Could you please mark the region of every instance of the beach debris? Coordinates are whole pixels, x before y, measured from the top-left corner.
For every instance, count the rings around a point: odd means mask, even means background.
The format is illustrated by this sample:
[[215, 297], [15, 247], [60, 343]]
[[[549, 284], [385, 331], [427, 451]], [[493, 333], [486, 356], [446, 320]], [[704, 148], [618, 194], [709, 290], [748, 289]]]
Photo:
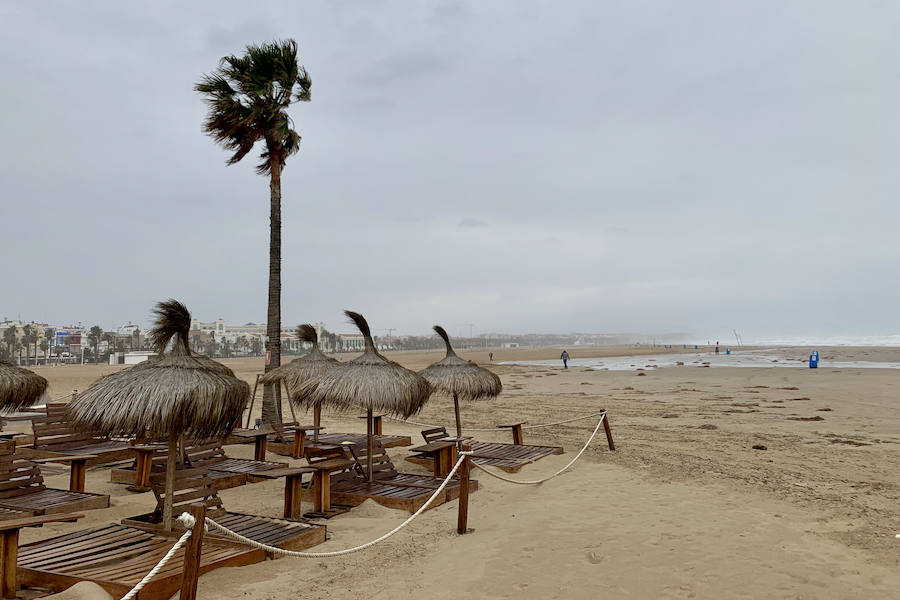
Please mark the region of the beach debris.
[[786, 419], [796, 421], [824, 421], [825, 419], [821, 416], [817, 416], [810, 417], [789, 417]]
[[712, 424], [704, 424], [699, 426], [699, 429], [710, 430], [715, 430], [719, 428], [716, 425]]
[[752, 449], [757, 450], [765, 451], [768, 448], [764, 445], [758, 444], [752, 446]]
[[644, 376], [647, 374], [643, 372], [639, 372], [638, 374], [637, 372], [637, 376]]
[[831, 412], [833, 409], [826, 407], [825, 408], [815, 409], [819, 412]]
[[676, 366], [684, 366], [684, 362], [682, 361], [677, 361], [676, 364]]

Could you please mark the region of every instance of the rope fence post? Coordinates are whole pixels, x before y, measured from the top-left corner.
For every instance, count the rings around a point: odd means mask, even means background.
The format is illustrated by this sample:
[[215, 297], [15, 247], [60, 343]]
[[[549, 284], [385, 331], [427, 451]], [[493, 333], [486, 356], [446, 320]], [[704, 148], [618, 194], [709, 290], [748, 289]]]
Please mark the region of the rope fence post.
[[463, 460], [459, 470], [460, 476], [460, 491], [458, 501], [458, 526], [457, 531], [460, 535], [468, 533], [467, 521], [468, 515], [468, 506], [470, 475], [470, 457], [468, 453], [472, 450], [470, 444], [463, 444], [461, 448], [463, 455]]
[[183, 578], [180, 595], [180, 600], [197, 600], [197, 589], [200, 572], [200, 565], [202, 546], [202, 541], [206, 520], [206, 505], [198, 502], [190, 505], [189, 512], [194, 518], [194, 523], [191, 531], [191, 535], [187, 541], [184, 556]]
[[615, 451], [615, 445], [612, 437], [611, 428], [610, 429], [608, 414], [604, 411], [603, 423], [604, 429], [608, 443], [609, 451]]

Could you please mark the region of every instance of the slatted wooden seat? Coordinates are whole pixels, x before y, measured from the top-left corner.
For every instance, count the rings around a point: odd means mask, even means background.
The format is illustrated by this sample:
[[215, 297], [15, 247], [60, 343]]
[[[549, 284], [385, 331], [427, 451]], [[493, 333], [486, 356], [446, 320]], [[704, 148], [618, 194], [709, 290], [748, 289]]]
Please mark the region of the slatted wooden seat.
[[[427, 475], [404, 473], [398, 471], [382, 445], [374, 442], [372, 458], [374, 478], [379, 483], [422, 488], [434, 491], [441, 485], [443, 479]], [[368, 472], [367, 465], [368, 450], [366, 445], [358, 445], [353, 444], [349, 448], [357, 463], [364, 478]], [[452, 478], [444, 489], [445, 501], [452, 501], [459, 497], [460, 483], [458, 478]], [[477, 490], [478, 482], [470, 479], [469, 488], [470, 492]]]
[[98, 494], [48, 488], [45, 486], [40, 466], [31, 460], [17, 456], [14, 442], [2, 442], [0, 446], [0, 508], [17, 511], [22, 511], [35, 515], [46, 515], [69, 512], [77, 512], [90, 509], [105, 508], [109, 506], [109, 496]]
[[[472, 461], [477, 464], [496, 467], [511, 473], [517, 472], [524, 466], [541, 458], [551, 455], [564, 453], [563, 447], [519, 444], [512, 444], [481, 442], [473, 440], [469, 444], [473, 452]], [[437, 441], [449, 435], [445, 427], [424, 430], [420, 433], [427, 444]], [[433, 467], [433, 456], [427, 452], [420, 452], [406, 458], [406, 460], [429, 468]]]
[[[174, 542], [172, 537], [118, 524], [112, 524], [73, 532], [20, 546], [18, 558], [18, 577], [21, 584], [61, 591], [81, 581], [91, 581], [99, 585], [116, 598], [121, 597], [143, 578], [171, 548]], [[225, 566], [240, 566], [260, 562], [265, 559], [265, 551], [242, 545], [233, 544], [210, 536], [204, 536], [201, 552], [200, 574]], [[185, 550], [183, 546], [167, 564], [139, 593], [138, 600], [162, 600], [172, 596], [181, 588]]]
[[[176, 469], [173, 503], [173, 514], [177, 515], [187, 510], [190, 504], [197, 502], [205, 504], [208, 516], [224, 526], [251, 539], [273, 546], [289, 550], [302, 550], [325, 542], [325, 527], [308, 523], [304, 521], [228, 512], [224, 507], [206, 467]], [[162, 529], [162, 519], [165, 496], [165, 473], [151, 475], [151, 484], [157, 503], [154, 512], [122, 520], [123, 524], [165, 534]], [[221, 534], [211, 529], [209, 537], [226, 539]]]
[[[342, 456], [330, 456], [308, 457], [309, 465], [321, 469], [328, 469], [329, 498], [335, 505], [357, 506], [370, 499], [386, 507], [405, 510], [411, 513], [419, 509], [432, 494], [434, 490], [422, 487], [396, 484], [377, 481], [371, 483], [363, 477], [361, 468], [355, 459], [349, 461], [342, 459], [343, 451], [338, 449]], [[316, 490], [311, 486], [306, 486], [303, 492], [303, 500], [316, 501]], [[442, 504], [448, 499], [445, 493], [431, 503], [429, 509]], [[336, 465], [332, 470], [330, 464]]]
[[46, 405], [46, 416], [32, 418], [33, 441], [26, 446], [20, 446], [21, 453], [25, 456], [33, 458], [48, 458], [81, 454], [95, 455], [86, 463], [91, 466], [124, 460], [131, 456], [128, 442], [95, 436], [91, 432], [75, 428], [67, 419], [64, 404], [57, 403]]

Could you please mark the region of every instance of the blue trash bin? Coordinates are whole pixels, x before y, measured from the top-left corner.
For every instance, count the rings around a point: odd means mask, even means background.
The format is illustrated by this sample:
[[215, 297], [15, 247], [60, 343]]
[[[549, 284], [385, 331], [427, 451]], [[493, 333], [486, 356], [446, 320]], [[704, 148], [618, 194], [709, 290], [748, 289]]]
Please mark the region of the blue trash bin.
[[819, 360], [819, 354], [817, 350], [812, 352], [809, 358], [809, 368], [817, 368]]
[[730, 348], [726, 348], [726, 355], [730, 355], [731, 353], [731, 352]]

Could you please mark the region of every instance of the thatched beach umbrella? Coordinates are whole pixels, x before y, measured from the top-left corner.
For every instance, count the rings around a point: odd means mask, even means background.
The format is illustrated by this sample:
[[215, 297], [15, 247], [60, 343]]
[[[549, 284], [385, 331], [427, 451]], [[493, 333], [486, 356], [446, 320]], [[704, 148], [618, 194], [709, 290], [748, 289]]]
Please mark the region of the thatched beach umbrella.
[[15, 410], [30, 407], [45, 394], [49, 381], [27, 369], [19, 367], [7, 362], [0, 361], [0, 410]]
[[[297, 327], [297, 338], [303, 342], [309, 342], [313, 345], [310, 353], [298, 358], [267, 373], [260, 378], [260, 382], [264, 384], [276, 384], [282, 381], [287, 388], [290, 397], [292, 390], [298, 389], [302, 384], [320, 377], [327, 373], [340, 364], [336, 359], [327, 356], [319, 349], [317, 334], [315, 328], [308, 324], [303, 324]], [[314, 414], [314, 442], [318, 442], [319, 429], [321, 418], [321, 403], [317, 403], [313, 406]]]
[[[179, 439], [185, 435], [201, 439], [230, 433], [239, 421], [249, 394], [249, 384], [236, 378], [229, 368], [206, 357], [192, 354], [188, 341], [191, 317], [184, 305], [174, 300], [158, 303], [154, 313], [158, 316], [149, 336], [159, 355], [133, 367], [101, 378], [76, 397], [68, 406], [69, 413], [75, 424], [106, 435], [137, 436], [148, 433], [153, 437], [168, 437], [168, 451], [164, 513], [164, 527], [170, 530], [172, 525], [172, 500]], [[172, 350], [165, 352], [171, 340]]]
[[373, 439], [373, 410], [383, 411], [405, 419], [419, 411], [430, 395], [431, 389], [427, 381], [416, 373], [386, 358], [378, 352], [374, 345], [368, 324], [363, 316], [350, 310], [344, 312], [358, 328], [365, 338], [365, 348], [362, 355], [351, 361], [339, 365], [320, 377], [302, 384], [295, 390], [292, 399], [305, 408], [323, 403], [342, 411], [364, 409], [367, 413], [368, 480], [374, 481], [372, 465]]
[[479, 366], [475, 363], [458, 357], [452, 347], [447, 332], [440, 326], [436, 325], [432, 328], [444, 340], [446, 347], [446, 357], [419, 372], [429, 382], [434, 389], [442, 391], [453, 396], [457, 433], [457, 437], [462, 435], [461, 422], [459, 408], [459, 400], [463, 399], [472, 401], [482, 399], [496, 397], [502, 390], [502, 384], [499, 377], [489, 370]]

